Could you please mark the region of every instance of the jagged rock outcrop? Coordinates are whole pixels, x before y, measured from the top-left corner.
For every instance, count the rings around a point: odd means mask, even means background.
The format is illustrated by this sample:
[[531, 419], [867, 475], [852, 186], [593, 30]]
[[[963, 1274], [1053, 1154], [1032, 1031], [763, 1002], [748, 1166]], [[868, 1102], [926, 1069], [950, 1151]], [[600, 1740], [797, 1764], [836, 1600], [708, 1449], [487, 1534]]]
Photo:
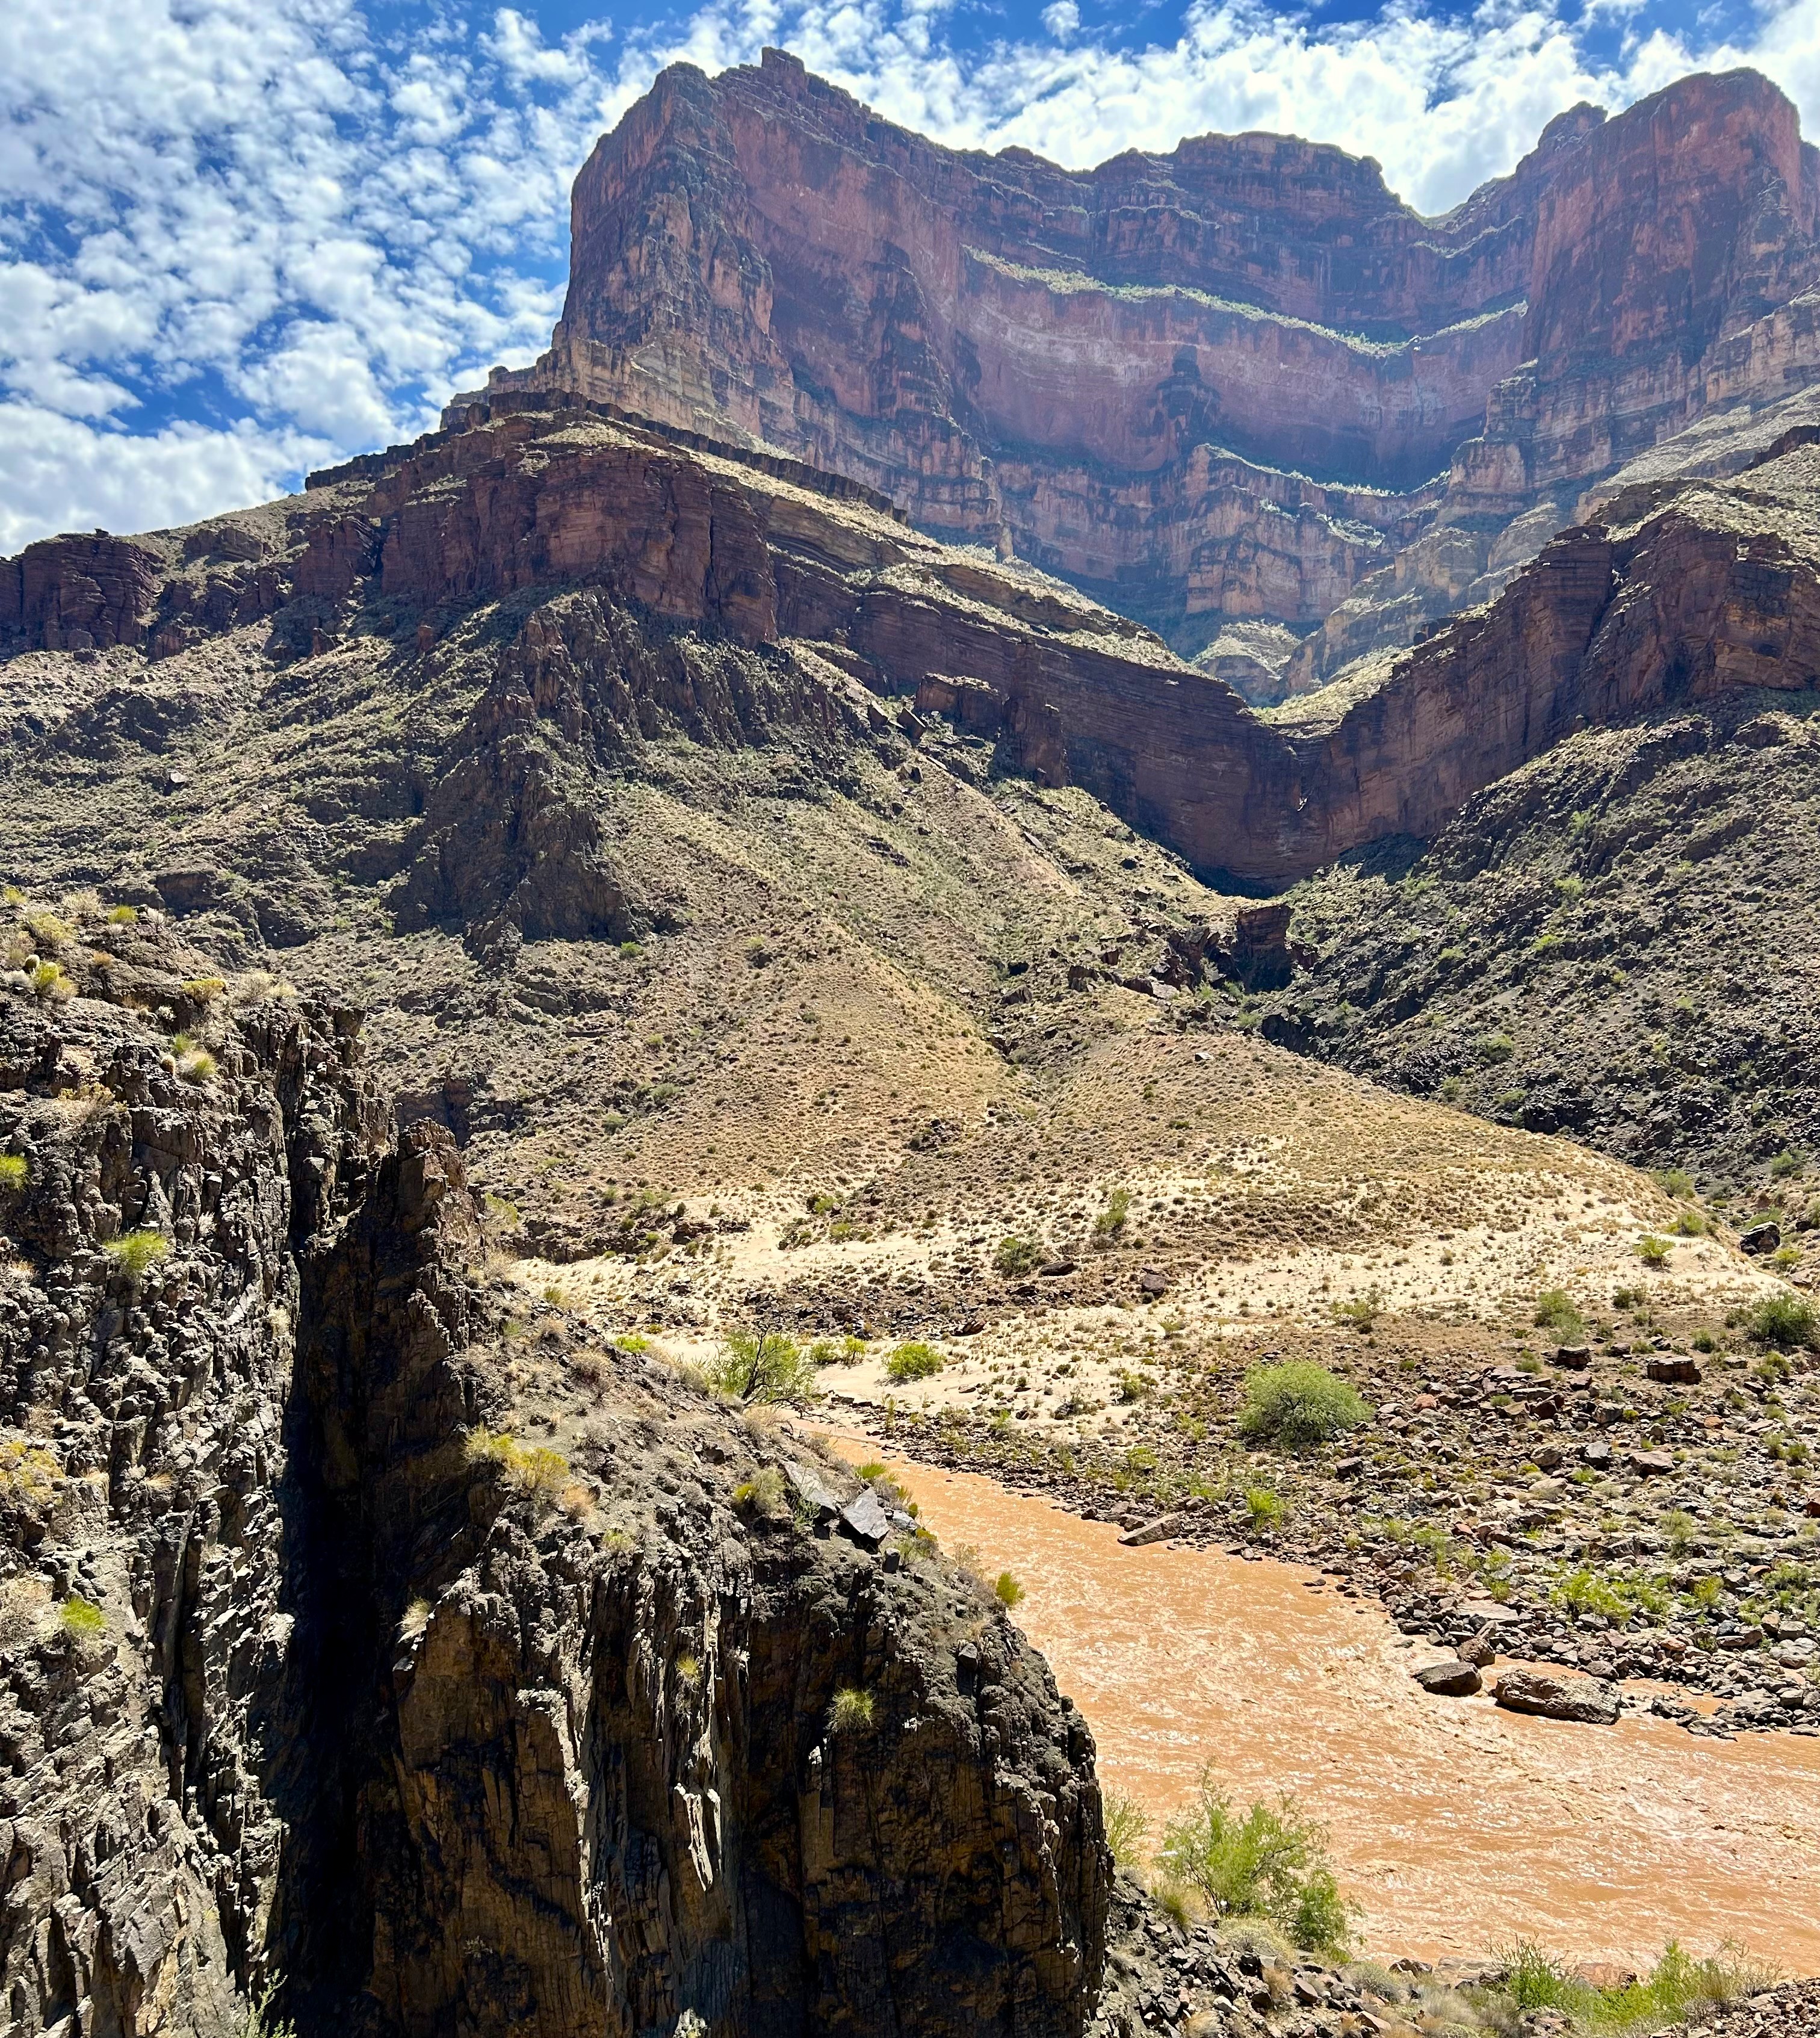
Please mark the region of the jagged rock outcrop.
[[[571, 289], [549, 354], [527, 371], [495, 371], [488, 391], [568, 390], [721, 437], [743, 434], [871, 485], [938, 534], [996, 538], [1198, 649], [1227, 618], [1315, 625], [1432, 528], [1451, 529], [1444, 557], [1359, 596], [1377, 618], [1359, 649], [1401, 642], [1498, 570], [1498, 533], [1532, 510], [1546, 527], [1504, 546], [1518, 563], [1564, 521], [1578, 489], [1714, 406], [1770, 403], [1820, 377], [1812, 295], [1820, 280], [1820, 172], [1788, 100], [1755, 73], [1686, 78], [1611, 120], [1583, 105], [1553, 121], [1530, 157], [1440, 220], [1423, 220], [1387, 191], [1375, 165], [1286, 137], [1212, 135], [1070, 172], [1016, 149], [992, 157], [946, 150], [880, 119], [781, 52], [713, 78], [675, 66], [598, 146], [574, 187]], [[1290, 676], [1304, 690], [1344, 663], [1344, 638], [1316, 648]]]
[[8, 2030], [226, 2032], [242, 2027], [247, 1990], [279, 1978], [301, 2029], [380, 2033], [1004, 2030], [1080, 2038], [1098, 1998], [1111, 1875], [1088, 1729], [996, 1604], [853, 1478], [550, 1310], [527, 1368], [505, 1297], [479, 1278], [480, 1216], [448, 1133], [422, 1122], [399, 1136], [358, 1073], [353, 1020], [198, 975], [154, 917], [130, 923], [92, 909], [78, 929], [12, 914], [12, 975], [0, 988], [0, 1212], [11, 1250], [0, 1305], [0, 1593], [7, 1643], [0, 1707], [8, 1875], [0, 1941]]
[[[36, 955], [36, 994], [10, 973], [0, 994], [0, 1224], [8, 1241], [0, 1290], [0, 1599], [6, 1631], [0, 1684], [0, 1838], [8, 1866], [0, 1916], [0, 1999], [9, 2032], [229, 2032], [244, 2020], [235, 1991], [262, 1971], [265, 1923], [302, 1779], [287, 1768], [282, 1699], [293, 1627], [285, 1570], [295, 1545], [285, 1495], [296, 1244], [357, 1195], [382, 1116], [358, 1080], [348, 1017], [268, 998], [210, 1027], [224, 986], [184, 972], [182, 953], [110, 922], [74, 930], [8, 910], [9, 968]], [[142, 1015], [152, 1007], [217, 1036], [210, 1068]]]

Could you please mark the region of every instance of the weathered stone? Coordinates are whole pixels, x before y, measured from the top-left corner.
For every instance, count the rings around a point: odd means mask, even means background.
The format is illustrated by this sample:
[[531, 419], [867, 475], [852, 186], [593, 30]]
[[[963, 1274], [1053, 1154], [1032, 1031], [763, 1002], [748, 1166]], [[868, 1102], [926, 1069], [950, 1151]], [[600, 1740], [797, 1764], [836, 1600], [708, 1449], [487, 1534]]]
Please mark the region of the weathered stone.
[[1118, 1539], [1124, 1547], [1141, 1547], [1164, 1540], [1179, 1532], [1182, 1525], [1181, 1515], [1173, 1513], [1157, 1517], [1125, 1531]]
[[1462, 1657], [1416, 1669], [1411, 1674], [1426, 1691], [1434, 1695], [1466, 1697], [1477, 1694], [1482, 1688], [1482, 1680], [1474, 1663]]
[[1617, 1686], [1580, 1676], [1563, 1676], [1534, 1671], [1508, 1671], [1500, 1676], [1493, 1691], [1496, 1704], [1507, 1710], [1569, 1722], [1609, 1724], [1617, 1721], [1620, 1709], [1620, 1696]]

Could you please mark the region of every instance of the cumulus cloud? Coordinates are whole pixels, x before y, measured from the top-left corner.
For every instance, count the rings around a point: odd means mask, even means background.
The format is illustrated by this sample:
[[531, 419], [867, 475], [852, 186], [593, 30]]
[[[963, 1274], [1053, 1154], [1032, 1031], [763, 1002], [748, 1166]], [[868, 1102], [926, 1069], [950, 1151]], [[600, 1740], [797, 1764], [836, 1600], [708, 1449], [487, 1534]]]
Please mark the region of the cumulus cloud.
[[1044, 6], [1041, 35], [970, 47], [949, 0], [713, 0], [622, 30], [603, 20], [552, 40], [527, 3], [469, 22], [441, 6], [369, 12], [362, 0], [55, 0], [0, 16], [0, 547], [71, 525], [143, 528], [271, 494], [310, 464], [421, 430], [450, 390], [545, 345], [563, 289], [568, 185], [589, 146], [672, 60], [717, 70], [780, 43], [887, 116], [957, 145], [1028, 147], [1076, 168], [1212, 129], [1291, 131], [1377, 158], [1393, 188], [1431, 214], [1512, 167], [1552, 116], [1582, 98], [1615, 109], [1689, 69], [1754, 63], [1780, 83], [1820, 132], [1820, 9], [1810, 0], [1759, 0], [1751, 33], [1707, 46], [1652, 24], [1652, 1], [1496, 0], [1466, 17], [1402, 0], [1340, 25], [1258, 0], [1194, 0], [1149, 44], [1085, 25], [1077, 0]]

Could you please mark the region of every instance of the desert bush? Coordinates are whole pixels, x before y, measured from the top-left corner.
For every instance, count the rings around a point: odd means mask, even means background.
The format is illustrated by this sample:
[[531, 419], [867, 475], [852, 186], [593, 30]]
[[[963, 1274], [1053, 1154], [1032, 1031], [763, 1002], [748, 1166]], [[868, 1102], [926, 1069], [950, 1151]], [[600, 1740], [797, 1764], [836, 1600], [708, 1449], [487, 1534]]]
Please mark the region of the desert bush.
[[1814, 1348], [1820, 1341], [1820, 1327], [1813, 1304], [1805, 1297], [1788, 1291], [1764, 1296], [1745, 1313], [1742, 1327], [1752, 1343], [1784, 1351], [1801, 1348]]
[[1638, 1240], [1635, 1249], [1637, 1256], [1644, 1265], [1652, 1269], [1659, 1269], [1667, 1263], [1672, 1250], [1671, 1241], [1655, 1234], [1646, 1233]]
[[55, 1003], [65, 1002], [74, 996], [75, 985], [57, 961], [40, 959], [28, 971], [28, 986], [33, 994], [44, 1002]]
[[1002, 1276], [1015, 1277], [1028, 1273], [1038, 1265], [1041, 1256], [1039, 1248], [1033, 1241], [1016, 1235], [1008, 1235], [1001, 1239], [994, 1253], [993, 1266]]
[[925, 1342], [911, 1341], [898, 1345], [890, 1354], [884, 1366], [887, 1377], [895, 1382], [908, 1382], [927, 1377], [941, 1370], [944, 1363], [942, 1354]]
[[1776, 1975], [1732, 1941], [1724, 1942], [1716, 1954], [1697, 1959], [1671, 1939], [1648, 1975], [1621, 1986], [1598, 1986], [1531, 1941], [1519, 1941], [1504, 1953], [1505, 1977], [1499, 1993], [1519, 2013], [1546, 2009], [1565, 2013], [1577, 2031], [1614, 2038], [1657, 2032], [1671, 2021], [1699, 2022], [1713, 2009], [1749, 1996], [1772, 1984]]
[[817, 1398], [813, 1361], [787, 1336], [778, 1332], [735, 1333], [728, 1338], [721, 1356], [705, 1369], [709, 1385], [717, 1392], [747, 1403], [803, 1405]]
[[48, 1448], [15, 1440], [0, 1445], [0, 1495], [18, 1500], [33, 1508], [41, 1508], [51, 1499], [62, 1468], [55, 1454]]
[[1250, 1527], [1254, 1531], [1261, 1532], [1277, 1528], [1287, 1517], [1287, 1503], [1272, 1487], [1254, 1485], [1247, 1488], [1244, 1496]]
[[402, 1643], [411, 1644], [418, 1640], [426, 1631], [432, 1615], [432, 1608], [428, 1598], [418, 1597], [411, 1601], [399, 1622], [399, 1638]]
[[994, 1596], [1008, 1611], [1016, 1607], [1026, 1597], [1025, 1589], [1012, 1572], [1008, 1570], [1003, 1570], [997, 1575], [993, 1588]]
[[106, 1243], [105, 1250], [123, 1271], [135, 1280], [169, 1254], [170, 1242], [154, 1229], [140, 1229], [127, 1233]]
[[59, 1618], [65, 1633], [74, 1642], [85, 1642], [97, 1639], [104, 1631], [107, 1622], [100, 1606], [80, 1595], [72, 1595], [64, 1600], [59, 1610]]
[[1380, 1290], [1374, 1285], [1367, 1289], [1363, 1294], [1334, 1305], [1332, 1313], [1335, 1319], [1362, 1332], [1369, 1332], [1373, 1327], [1383, 1304]]
[[1546, 1290], [1538, 1295], [1532, 1318], [1536, 1327], [1548, 1329], [1564, 1337], [1583, 1334], [1586, 1325], [1572, 1297], [1563, 1289]]
[[852, 1733], [871, 1727], [876, 1714], [872, 1693], [861, 1688], [848, 1687], [836, 1690], [830, 1711], [830, 1725], [835, 1733]]
[[1776, 1155], [1770, 1162], [1769, 1172], [1773, 1178], [1780, 1180], [1799, 1174], [1806, 1165], [1804, 1157], [1792, 1150], [1785, 1148]]
[[23, 1156], [11, 1154], [0, 1154], [0, 1193], [15, 1194], [25, 1188], [28, 1176], [28, 1163]]
[[181, 986], [184, 995], [194, 1002], [207, 1005], [220, 998], [227, 989], [225, 980], [219, 976], [204, 976], [185, 980]]
[[559, 1453], [544, 1446], [527, 1445], [509, 1434], [479, 1426], [469, 1433], [464, 1441], [464, 1454], [469, 1463], [496, 1466], [507, 1483], [543, 1502], [554, 1505], [569, 1482], [571, 1472], [568, 1460]]
[[1102, 1796], [1106, 1841], [1116, 1861], [1126, 1866], [1133, 1866], [1142, 1858], [1144, 1845], [1151, 1828], [1148, 1816], [1130, 1795], [1114, 1790], [1107, 1790]]
[[178, 1073], [185, 1081], [200, 1085], [210, 1082], [218, 1070], [214, 1056], [206, 1049], [193, 1044], [179, 1055], [177, 1061]]
[[1247, 1373], [1238, 1428], [1246, 1438], [1293, 1449], [1305, 1447], [1346, 1433], [1368, 1419], [1369, 1412], [1354, 1387], [1313, 1362], [1288, 1362], [1253, 1368]]
[[1349, 1936], [1349, 1910], [1328, 1862], [1325, 1832], [1285, 1793], [1273, 1805], [1258, 1801], [1239, 1813], [1209, 1773], [1202, 1775], [1198, 1805], [1166, 1828], [1161, 1858], [1169, 1874], [1198, 1892], [1216, 1915], [1269, 1918], [1304, 1950], [1331, 1955], [1343, 1952]]
[[735, 1508], [761, 1521], [776, 1521], [784, 1518], [791, 1512], [787, 1486], [781, 1473], [775, 1467], [766, 1466], [756, 1472], [752, 1478], [736, 1487], [731, 1497]]
[[1096, 1243], [1106, 1244], [1116, 1239], [1123, 1230], [1128, 1221], [1131, 1200], [1130, 1191], [1122, 1187], [1113, 1189], [1109, 1194], [1106, 1204], [1095, 1218], [1092, 1228], [1092, 1236]]

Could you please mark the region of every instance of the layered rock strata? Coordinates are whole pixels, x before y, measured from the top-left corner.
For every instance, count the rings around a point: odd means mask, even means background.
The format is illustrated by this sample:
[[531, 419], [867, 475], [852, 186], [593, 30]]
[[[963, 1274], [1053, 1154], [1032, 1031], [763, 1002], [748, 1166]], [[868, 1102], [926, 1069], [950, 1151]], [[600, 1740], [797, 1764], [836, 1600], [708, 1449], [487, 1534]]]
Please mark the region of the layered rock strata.
[[[573, 593], [521, 622], [489, 700], [477, 710], [433, 795], [418, 787], [407, 916], [511, 917], [520, 933], [626, 934], [630, 910], [561, 767], [514, 740], [515, 729], [556, 731], [592, 768], [624, 760], [647, 726], [676, 725], [751, 742], [778, 724], [893, 740], [933, 716], [994, 743], [1000, 768], [1086, 789], [1201, 870], [1267, 886], [1297, 878], [1386, 835], [1432, 836], [1464, 801], [1582, 725], [1742, 687], [1807, 689], [1820, 672], [1820, 537], [1813, 514], [1820, 458], [1803, 434], [1735, 482], [1629, 490], [1549, 544], [1493, 604], [1452, 620], [1416, 648], [1267, 718], [1252, 712], [1228, 684], [1182, 664], [1149, 633], [1020, 566], [928, 540], [846, 485], [575, 407], [516, 400], [466, 413], [463, 427], [325, 477], [284, 524], [286, 551], [195, 570], [168, 538], [131, 541], [152, 591], [116, 631], [156, 650], [255, 595], [275, 604], [267, 648], [282, 660], [354, 635], [407, 640], [426, 654], [457, 616], [487, 603]], [[85, 540], [55, 540], [25, 555], [35, 582], [52, 591], [86, 576]], [[131, 684], [110, 712], [140, 711]]]
[[722, 437], [742, 434], [869, 483], [936, 533], [999, 540], [1198, 649], [1227, 618], [1315, 625], [1437, 523], [1454, 531], [1440, 559], [1357, 597], [1380, 619], [1312, 652], [1289, 676], [1304, 691], [1339, 669], [1349, 642], [1398, 642], [1498, 568], [1498, 532], [1532, 510], [1546, 528], [1504, 544], [1520, 560], [1563, 521], [1578, 490], [1712, 407], [1773, 402], [1820, 377], [1814, 315], [1820, 175], [1788, 100], [1754, 73], [1686, 78], [1610, 121], [1589, 106], [1560, 116], [1519, 165], [1442, 218], [1425, 221], [1388, 191], [1375, 165], [1287, 137], [1209, 135], [1073, 172], [1015, 149], [993, 157], [946, 150], [884, 121], [778, 51], [714, 79], [675, 66], [599, 145], [574, 186], [571, 289], [549, 354], [528, 371], [495, 371], [489, 390], [568, 390]]
[[803, 1456], [644, 1361], [547, 1312], [528, 1385], [505, 1303], [475, 1276], [479, 1216], [447, 1131], [422, 1123], [398, 1138], [359, 1074], [351, 1020], [198, 976], [149, 919], [84, 922], [80, 951], [38, 914], [9, 930], [38, 960], [0, 989], [0, 1143], [9, 1258], [0, 1303], [0, 1593], [8, 1639], [0, 1715], [9, 1868], [0, 1953], [9, 2029], [229, 2032], [273, 1982], [305, 2030], [600, 2032], [1008, 2029], [1077, 2038], [1098, 1997], [1110, 1878], [1088, 1731], [998, 1608], [842, 1468]]

